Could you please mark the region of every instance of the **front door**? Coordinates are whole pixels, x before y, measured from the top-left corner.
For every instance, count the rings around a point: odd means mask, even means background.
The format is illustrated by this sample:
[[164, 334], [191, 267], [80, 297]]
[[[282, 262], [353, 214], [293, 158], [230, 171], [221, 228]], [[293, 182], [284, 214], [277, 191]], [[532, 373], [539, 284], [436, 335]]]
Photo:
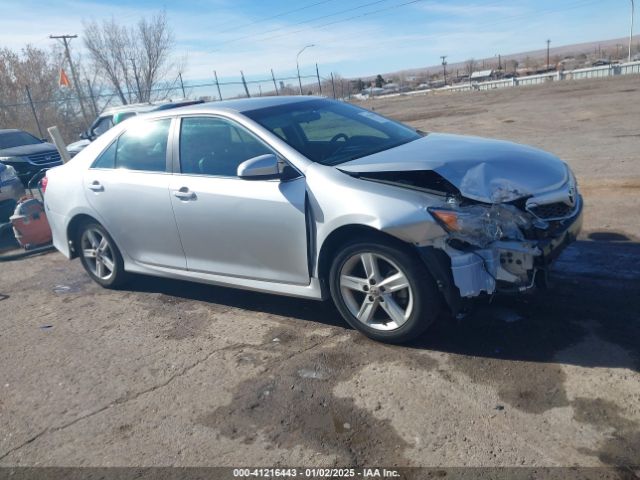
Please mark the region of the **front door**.
[[180, 173], [173, 175], [170, 186], [171, 199], [189, 270], [244, 278], [305, 285], [309, 283], [305, 213], [305, 180], [302, 176], [288, 181], [272, 180], [243, 180], [236, 176], [237, 166], [247, 159], [274, 151], [241, 126], [227, 119], [216, 117], [186, 117], [181, 120], [179, 139], [179, 153]]

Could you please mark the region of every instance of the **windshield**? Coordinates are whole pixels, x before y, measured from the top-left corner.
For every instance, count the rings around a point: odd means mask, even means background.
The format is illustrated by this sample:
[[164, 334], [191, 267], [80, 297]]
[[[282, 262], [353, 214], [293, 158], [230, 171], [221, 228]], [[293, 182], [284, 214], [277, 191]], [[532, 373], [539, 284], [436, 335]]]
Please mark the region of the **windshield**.
[[32, 135], [26, 132], [18, 131], [0, 133], [0, 149], [6, 149], [26, 145], [30, 145], [42, 143], [43, 142]]
[[326, 100], [312, 100], [249, 111], [243, 113], [279, 137], [310, 160], [327, 165], [335, 165], [393, 148], [420, 138], [420, 134], [410, 128], [372, 112], [344, 103]]

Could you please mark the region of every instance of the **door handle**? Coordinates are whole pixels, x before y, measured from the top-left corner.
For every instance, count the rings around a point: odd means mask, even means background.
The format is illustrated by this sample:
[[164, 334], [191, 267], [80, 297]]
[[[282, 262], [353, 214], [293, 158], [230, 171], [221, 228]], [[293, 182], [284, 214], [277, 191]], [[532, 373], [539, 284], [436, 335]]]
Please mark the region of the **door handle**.
[[174, 192], [174, 196], [180, 199], [181, 200], [195, 200], [196, 196], [195, 192], [190, 191], [187, 187], [183, 187], [178, 190]]
[[89, 185], [89, 187], [88, 188], [93, 191], [96, 192], [100, 192], [104, 191], [104, 186], [101, 185], [99, 181], [95, 180]]

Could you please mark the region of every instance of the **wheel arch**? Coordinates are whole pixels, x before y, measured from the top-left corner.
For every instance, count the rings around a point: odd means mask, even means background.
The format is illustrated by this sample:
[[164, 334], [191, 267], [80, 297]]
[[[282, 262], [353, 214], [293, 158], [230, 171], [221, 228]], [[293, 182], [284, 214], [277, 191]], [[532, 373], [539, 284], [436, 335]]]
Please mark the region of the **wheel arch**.
[[444, 300], [449, 312], [455, 315], [464, 309], [464, 305], [453, 279], [450, 260], [445, 252], [434, 247], [419, 247], [373, 227], [360, 224], [348, 224], [337, 228], [328, 235], [322, 244], [318, 257], [317, 274], [320, 280], [323, 292], [323, 298], [328, 295], [329, 275], [332, 260], [341, 247], [355, 240], [383, 240], [407, 251], [415, 255], [416, 260], [420, 261], [435, 281], [438, 289]]
[[66, 229], [67, 239], [70, 246], [70, 258], [72, 259], [78, 257], [77, 249], [75, 244], [80, 226], [88, 222], [95, 222], [101, 225], [103, 224], [100, 221], [94, 217], [88, 214], [84, 213], [79, 213], [74, 216], [69, 222]]
[[332, 231], [324, 240], [320, 248], [316, 272], [320, 280], [323, 287], [323, 295], [328, 292], [328, 278], [332, 260], [341, 247], [355, 240], [383, 240], [396, 245], [409, 251], [415, 252], [413, 246], [389, 234], [379, 230], [373, 227], [361, 224], [348, 224], [339, 227]]

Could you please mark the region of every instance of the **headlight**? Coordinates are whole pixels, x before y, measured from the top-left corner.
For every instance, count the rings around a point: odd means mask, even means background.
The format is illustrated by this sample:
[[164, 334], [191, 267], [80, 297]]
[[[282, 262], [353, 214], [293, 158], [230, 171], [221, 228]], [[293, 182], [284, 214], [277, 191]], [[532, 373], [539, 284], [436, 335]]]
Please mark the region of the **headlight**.
[[434, 218], [452, 237], [483, 247], [494, 241], [504, 238], [515, 240], [524, 240], [523, 230], [531, 227], [531, 221], [528, 215], [522, 212], [514, 206], [503, 204], [495, 204], [490, 206], [474, 205], [452, 209], [448, 208], [430, 208], [429, 211]]
[[0, 173], [0, 183], [8, 182], [16, 178], [17, 176], [14, 167], [10, 166], [11, 165], [6, 165], [4, 171], [3, 169]]
[[0, 156], [0, 163], [13, 162], [25, 162], [29, 161], [26, 158], [18, 156]]

